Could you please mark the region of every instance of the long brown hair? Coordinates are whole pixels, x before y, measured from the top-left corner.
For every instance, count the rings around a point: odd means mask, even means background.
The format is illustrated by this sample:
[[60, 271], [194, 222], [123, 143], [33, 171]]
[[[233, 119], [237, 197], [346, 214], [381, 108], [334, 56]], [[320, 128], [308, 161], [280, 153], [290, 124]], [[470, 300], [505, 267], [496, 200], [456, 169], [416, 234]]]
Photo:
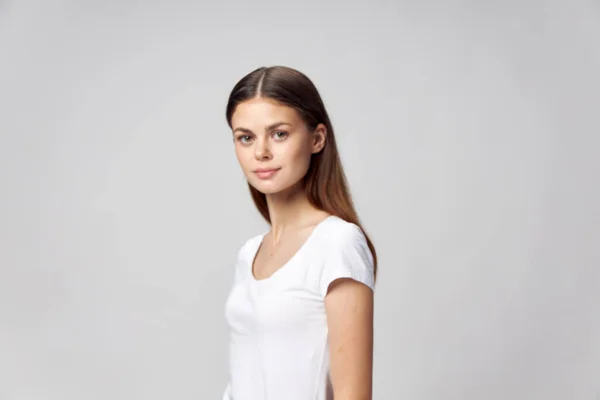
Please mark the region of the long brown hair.
[[[375, 272], [377, 272], [377, 258], [375, 249], [369, 237], [361, 225], [353, 203], [339, 155], [335, 139], [333, 128], [321, 97], [313, 82], [304, 74], [294, 69], [284, 66], [260, 67], [244, 76], [233, 88], [229, 98], [226, 110], [226, 117], [230, 128], [232, 116], [238, 104], [256, 97], [268, 98], [291, 107], [297, 111], [309, 128], [314, 130], [320, 122], [328, 129], [324, 148], [318, 153], [312, 155], [312, 159], [307, 173], [304, 179], [304, 189], [309, 202], [315, 207], [359, 226], [366, 238], [368, 246], [373, 256]], [[252, 198], [258, 210], [265, 220], [270, 223], [270, 218], [265, 194], [248, 184]]]

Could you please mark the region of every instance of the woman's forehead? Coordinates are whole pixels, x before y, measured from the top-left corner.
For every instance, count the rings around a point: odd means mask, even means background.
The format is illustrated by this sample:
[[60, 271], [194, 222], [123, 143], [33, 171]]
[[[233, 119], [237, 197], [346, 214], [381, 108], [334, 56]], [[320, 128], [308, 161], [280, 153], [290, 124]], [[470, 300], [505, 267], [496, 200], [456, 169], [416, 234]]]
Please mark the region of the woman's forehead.
[[269, 99], [252, 99], [238, 104], [235, 111], [232, 116], [232, 125], [234, 129], [240, 127], [248, 127], [245, 125], [250, 125], [261, 128], [266, 128], [277, 123], [287, 123], [295, 126], [301, 119], [296, 110], [291, 107]]

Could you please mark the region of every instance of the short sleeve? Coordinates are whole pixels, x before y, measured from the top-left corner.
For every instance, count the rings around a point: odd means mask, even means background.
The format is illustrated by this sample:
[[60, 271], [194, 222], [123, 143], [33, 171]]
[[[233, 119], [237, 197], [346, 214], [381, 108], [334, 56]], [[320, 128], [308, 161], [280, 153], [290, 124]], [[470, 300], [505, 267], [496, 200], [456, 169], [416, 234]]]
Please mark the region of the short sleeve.
[[373, 290], [375, 281], [374, 272], [373, 256], [368, 246], [366, 238], [361, 229], [355, 224], [351, 223], [347, 223], [335, 230], [330, 238], [332, 243], [328, 245], [323, 262], [321, 266], [320, 285], [320, 294], [323, 299], [328, 292], [331, 283], [340, 278], [350, 278], [364, 284]]

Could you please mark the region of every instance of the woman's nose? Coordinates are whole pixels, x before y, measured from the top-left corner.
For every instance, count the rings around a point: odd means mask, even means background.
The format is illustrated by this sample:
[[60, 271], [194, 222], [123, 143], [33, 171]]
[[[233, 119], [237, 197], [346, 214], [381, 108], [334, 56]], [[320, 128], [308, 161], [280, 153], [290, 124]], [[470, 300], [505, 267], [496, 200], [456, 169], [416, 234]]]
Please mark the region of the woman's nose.
[[271, 154], [267, 140], [259, 140], [256, 142], [255, 151], [255, 157], [258, 159], [263, 159], [271, 156]]

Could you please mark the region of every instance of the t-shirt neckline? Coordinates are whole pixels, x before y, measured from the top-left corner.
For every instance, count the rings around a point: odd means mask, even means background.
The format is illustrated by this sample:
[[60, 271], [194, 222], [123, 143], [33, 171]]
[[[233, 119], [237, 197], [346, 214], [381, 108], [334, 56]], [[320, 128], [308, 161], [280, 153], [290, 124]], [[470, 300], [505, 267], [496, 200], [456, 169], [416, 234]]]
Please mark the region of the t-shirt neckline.
[[337, 216], [334, 215], [329, 215], [317, 224], [304, 242], [294, 254], [282, 265], [266, 278], [258, 279], [254, 276], [253, 267], [254, 263], [259, 250], [268, 231], [259, 235], [256, 245], [253, 247], [253, 251], [249, 259], [248, 267], [250, 276], [250, 280], [256, 284], [266, 284], [273, 281], [282, 274], [284, 270], [289, 269], [290, 265], [298, 259], [314, 239], [318, 230], [327, 221]]

